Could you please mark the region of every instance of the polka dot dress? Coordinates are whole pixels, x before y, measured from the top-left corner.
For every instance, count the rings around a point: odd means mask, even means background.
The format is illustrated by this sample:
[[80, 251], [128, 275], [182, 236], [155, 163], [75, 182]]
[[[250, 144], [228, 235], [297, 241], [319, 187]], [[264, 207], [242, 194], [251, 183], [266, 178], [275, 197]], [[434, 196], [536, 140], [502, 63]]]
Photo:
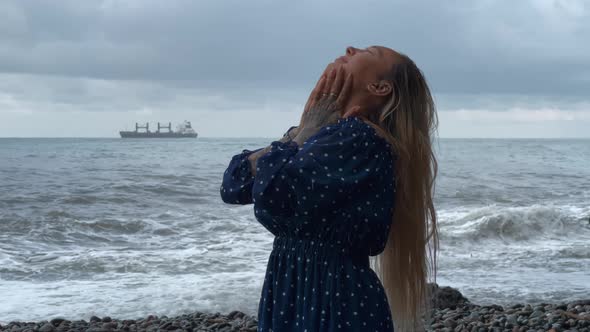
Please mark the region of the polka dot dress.
[[232, 204], [254, 204], [255, 218], [275, 236], [267, 267], [258, 309], [258, 331], [315, 331], [394, 331], [386, 294], [380, 281], [369, 265], [369, 257], [381, 253], [385, 247], [394, 209], [395, 183], [393, 179], [395, 158], [388, 142], [377, 134], [374, 128], [357, 117], [349, 117], [322, 128], [301, 146], [293, 142], [273, 141], [269, 152], [258, 159], [256, 177], [251, 175], [248, 155], [259, 150], [245, 150], [234, 156], [224, 174], [220, 192], [223, 201]]

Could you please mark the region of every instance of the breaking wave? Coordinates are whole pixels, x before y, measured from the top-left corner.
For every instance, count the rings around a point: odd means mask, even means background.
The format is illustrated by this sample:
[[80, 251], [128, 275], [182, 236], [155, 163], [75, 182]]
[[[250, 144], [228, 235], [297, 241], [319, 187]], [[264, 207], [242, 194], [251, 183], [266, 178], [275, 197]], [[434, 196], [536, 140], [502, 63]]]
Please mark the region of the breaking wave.
[[489, 206], [467, 210], [463, 209], [440, 211], [439, 214], [441, 237], [450, 240], [467, 240], [471, 241], [494, 240], [500, 240], [506, 242], [543, 240], [562, 239], [566, 236], [574, 238], [583, 237], [590, 238], [590, 207], [582, 208], [571, 206], [554, 206], [532, 205], [533, 206], [515, 207]]

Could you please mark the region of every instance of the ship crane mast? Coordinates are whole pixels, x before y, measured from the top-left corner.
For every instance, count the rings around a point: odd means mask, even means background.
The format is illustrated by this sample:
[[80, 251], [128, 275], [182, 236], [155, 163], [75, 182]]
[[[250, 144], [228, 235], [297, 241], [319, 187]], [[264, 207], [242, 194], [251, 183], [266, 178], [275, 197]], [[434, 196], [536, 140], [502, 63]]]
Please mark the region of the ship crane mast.
[[135, 132], [138, 132], [139, 129], [145, 129], [147, 133], [148, 131], [149, 133], [149, 124], [147, 121], [145, 126], [140, 126], [137, 122], [135, 125]]
[[168, 132], [171, 133], [173, 132], [171, 128], [171, 123], [170, 121], [168, 126], [161, 125], [159, 121], [158, 123], [158, 128], [157, 133], [160, 133], [160, 129], [168, 129]]

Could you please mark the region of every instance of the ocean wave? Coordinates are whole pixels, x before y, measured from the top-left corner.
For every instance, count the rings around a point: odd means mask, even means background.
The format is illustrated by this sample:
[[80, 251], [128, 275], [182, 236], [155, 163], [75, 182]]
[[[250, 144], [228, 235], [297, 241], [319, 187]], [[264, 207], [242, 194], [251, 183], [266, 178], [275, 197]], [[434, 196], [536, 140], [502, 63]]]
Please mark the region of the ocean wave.
[[118, 218], [102, 218], [104, 219], [84, 220], [74, 220], [67, 224], [69, 228], [85, 232], [101, 233], [120, 234], [133, 234], [144, 231], [145, 229], [149, 227], [149, 223], [147, 223], [142, 220], [130, 220]]
[[126, 203], [135, 203], [138, 201], [134, 198], [129, 196], [113, 195], [104, 195], [100, 196], [94, 195], [82, 195], [76, 194], [62, 197], [58, 202], [58, 204], [83, 205], [89, 205], [101, 203], [128, 204]]
[[130, 184], [118, 184], [111, 187], [114, 192], [121, 192], [135, 194], [143, 194], [147, 193], [156, 195], [177, 196], [203, 196], [203, 194], [198, 192], [193, 186], [187, 186], [183, 185], [179, 187], [173, 184], [171, 185], [167, 183], [138, 183], [134, 184], [128, 183]]
[[562, 239], [568, 235], [573, 238], [586, 237], [590, 238], [590, 207], [582, 208], [570, 206], [555, 206], [533, 205], [532, 206], [516, 207], [488, 206], [468, 210], [462, 209], [443, 211], [439, 212], [441, 235], [442, 239], [475, 241], [488, 240], [501, 240], [505, 242]]
[[577, 260], [578, 259], [590, 259], [590, 248], [587, 244], [572, 246], [574, 247], [560, 249], [557, 253], [558, 257]]

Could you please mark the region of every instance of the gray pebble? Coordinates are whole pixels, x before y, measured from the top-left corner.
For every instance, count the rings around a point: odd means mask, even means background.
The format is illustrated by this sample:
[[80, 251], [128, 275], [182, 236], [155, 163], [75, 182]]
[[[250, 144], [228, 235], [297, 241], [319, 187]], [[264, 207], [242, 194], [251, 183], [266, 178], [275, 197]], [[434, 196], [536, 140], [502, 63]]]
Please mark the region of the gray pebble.
[[[457, 303], [453, 307], [441, 308], [433, 308], [432, 317], [429, 321], [428, 331], [447, 331], [451, 332], [478, 331], [499, 331], [504, 332], [547, 331], [552, 329], [557, 332], [575, 331], [582, 332], [590, 332], [590, 301], [583, 300], [574, 302], [553, 304], [516, 304], [505, 308], [497, 305], [480, 306], [469, 302]], [[232, 311], [226, 315], [217, 312], [213, 313], [194, 312], [173, 317], [149, 315], [139, 319], [113, 319], [107, 316], [102, 319], [96, 316], [90, 317], [89, 322], [82, 320], [69, 321], [63, 318], [55, 318], [50, 321], [28, 322], [11, 322], [6, 325], [0, 325], [0, 331], [15, 332], [35, 331], [44, 332], [63, 332], [67, 331], [78, 332], [109, 332], [120, 331], [133, 332], [180, 331], [253, 332], [257, 331], [258, 322], [255, 316], [251, 316], [239, 311]]]
[[53, 325], [50, 323], [46, 323], [38, 330], [41, 332], [53, 332], [55, 329], [54, 325]]

